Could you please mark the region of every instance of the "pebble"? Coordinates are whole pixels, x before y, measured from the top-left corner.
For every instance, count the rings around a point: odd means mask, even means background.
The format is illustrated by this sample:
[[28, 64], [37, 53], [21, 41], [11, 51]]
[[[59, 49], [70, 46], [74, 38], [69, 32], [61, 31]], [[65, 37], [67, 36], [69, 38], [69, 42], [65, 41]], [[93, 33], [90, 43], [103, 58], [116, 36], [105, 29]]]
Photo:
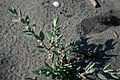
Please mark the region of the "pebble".
[[56, 1], [54, 3], [53, 1], [53, 6], [58, 7], [60, 7], [60, 2]]

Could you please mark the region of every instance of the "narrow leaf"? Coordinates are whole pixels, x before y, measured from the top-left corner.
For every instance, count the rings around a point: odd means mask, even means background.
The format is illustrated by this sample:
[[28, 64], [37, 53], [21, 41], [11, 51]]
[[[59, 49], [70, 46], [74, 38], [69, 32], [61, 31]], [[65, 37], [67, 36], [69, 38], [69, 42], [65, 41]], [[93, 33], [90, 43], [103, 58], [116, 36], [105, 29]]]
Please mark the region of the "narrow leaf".
[[13, 19], [12, 21], [16, 23], [21, 22], [20, 19]]
[[33, 38], [33, 35], [23, 34], [25, 35], [23, 35], [25, 39], [29, 39], [28, 40]]
[[41, 30], [39, 34], [39, 36], [41, 41], [45, 40], [44, 39], [44, 34]]
[[108, 64], [103, 68], [104, 70], [108, 68], [110, 65], [110, 63]]
[[95, 68], [93, 68], [89, 70], [89, 73], [93, 73], [95, 70]]
[[41, 70], [33, 70], [32, 73], [36, 75], [40, 75], [39, 71]]
[[91, 66], [93, 62], [91, 62], [86, 66], [85, 70], [86, 70]]
[[30, 22], [30, 19], [28, 15], [27, 14], [25, 19], [28, 26]]
[[37, 50], [41, 53], [46, 53], [45, 50]]
[[21, 22], [24, 24], [26, 24], [26, 20], [23, 18], [21, 18]]
[[92, 63], [88, 69], [90, 69], [94, 67], [95, 65], [95, 63]]
[[60, 64], [57, 60], [56, 62], [56, 66], [60, 66]]
[[120, 78], [112, 74], [111, 75], [112, 77], [116, 79], [118, 79]]
[[55, 70], [56, 70], [56, 66], [53, 62], [52, 64], [52, 68]]
[[60, 54], [56, 51], [52, 51], [53, 54], [58, 55]]
[[117, 72], [120, 72], [120, 69], [117, 69]]
[[107, 79], [103, 74], [99, 73], [97, 75], [99, 79], [103, 80], [107, 80]]
[[13, 7], [9, 7], [8, 10], [10, 13], [15, 14], [14, 9]]
[[71, 68], [73, 66], [69, 64], [65, 64], [62, 66]]
[[22, 12], [23, 11], [19, 10], [19, 17], [22, 17]]
[[34, 36], [36, 40], [40, 40], [39, 36], [35, 34]]
[[69, 64], [65, 64], [62, 66], [69, 66]]
[[14, 7], [10, 7], [9, 9], [8, 7], [8, 11], [13, 14], [17, 15], [17, 12], [15, 8]]
[[24, 29], [21, 31], [26, 33], [27, 32], [31, 32], [31, 31]]
[[104, 72], [113, 72], [115, 70], [111, 69], [107, 69], [109, 70], [104, 70]]
[[18, 16], [17, 10], [14, 8], [14, 13]]
[[43, 49], [44, 47], [40, 45], [36, 47], [39, 48]]
[[46, 63], [44, 63], [46, 68], [51, 69], [53, 69]]
[[55, 27], [58, 21], [58, 16], [55, 16], [53, 20], [53, 24]]
[[50, 28], [51, 26], [50, 31], [53, 33], [55, 30], [55, 28], [53, 24], [51, 24]]
[[51, 57], [53, 63], [54, 60], [54, 54], [52, 52]]
[[51, 34], [48, 30], [46, 33], [47, 38], [50, 40], [51, 40], [52, 36], [52, 32]]

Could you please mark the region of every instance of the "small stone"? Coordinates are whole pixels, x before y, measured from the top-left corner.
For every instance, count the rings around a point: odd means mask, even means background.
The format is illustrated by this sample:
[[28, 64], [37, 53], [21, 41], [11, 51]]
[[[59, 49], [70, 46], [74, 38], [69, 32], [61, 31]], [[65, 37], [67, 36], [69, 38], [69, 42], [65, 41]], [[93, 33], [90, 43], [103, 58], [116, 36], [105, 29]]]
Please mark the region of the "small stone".
[[58, 7], [60, 6], [60, 2], [56, 1], [54, 3], [53, 1], [53, 6]]

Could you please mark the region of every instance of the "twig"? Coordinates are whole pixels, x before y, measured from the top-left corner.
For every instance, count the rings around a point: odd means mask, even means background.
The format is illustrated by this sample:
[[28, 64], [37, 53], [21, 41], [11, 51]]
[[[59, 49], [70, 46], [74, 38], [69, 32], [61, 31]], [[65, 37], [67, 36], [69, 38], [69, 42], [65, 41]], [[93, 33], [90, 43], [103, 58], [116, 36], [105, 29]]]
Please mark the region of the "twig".
[[116, 31], [114, 30], [113, 29], [113, 33], [116, 38], [120, 38], [119, 37]]

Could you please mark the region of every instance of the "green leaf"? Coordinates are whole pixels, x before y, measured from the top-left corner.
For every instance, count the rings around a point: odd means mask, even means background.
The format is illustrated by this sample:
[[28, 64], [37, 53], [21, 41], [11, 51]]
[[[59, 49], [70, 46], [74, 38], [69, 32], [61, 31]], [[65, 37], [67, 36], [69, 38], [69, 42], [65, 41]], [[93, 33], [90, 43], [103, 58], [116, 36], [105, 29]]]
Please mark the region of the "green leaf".
[[110, 65], [110, 63], [106, 65], [103, 69], [103, 70], [107, 69]]
[[52, 39], [52, 32], [51, 34], [48, 30], [46, 33], [47, 38], [50, 40]]
[[34, 80], [31, 78], [26, 78], [23, 80]]
[[28, 26], [30, 22], [30, 19], [28, 15], [27, 14], [25, 19]]
[[56, 67], [55, 63], [52, 63], [52, 67], [55, 71], [57, 67]]
[[115, 70], [118, 72], [120, 72], [120, 69]]
[[62, 66], [71, 68], [73, 66], [69, 64], [65, 64]]
[[104, 72], [113, 72], [115, 70], [111, 69], [107, 69], [109, 70], [104, 70]]
[[16, 23], [22, 22], [19, 20], [21, 19], [13, 19], [12, 21]]
[[60, 54], [56, 51], [52, 51], [53, 54], [58, 55]]
[[52, 52], [51, 57], [53, 63], [54, 60], [54, 54]]
[[107, 79], [103, 74], [99, 73], [97, 75], [99, 79], [103, 80], [107, 80]]
[[92, 73], [97, 69], [93, 68], [89, 70], [89, 73]]
[[44, 47], [40, 45], [36, 47], [39, 48], [43, 49]]
[[111, 77], [116, 78], [114, 79], [118, 79], [120, 78], [116, 76], [112, 74], [111, 73]]
[[33, 38], [33, 35], [23, 34], [25, 35], [23, 35], [25, 39], [29, 39], [28, 40]]
[[69, 64], [65, 64], [62, 66], [69, 66]]
[[55, 33], [57, 37], [59, 37], [61, 33], [61, 27], [59, 27], [56, 29], [56, 33]]
[[81, 75], [82, 78], [85, 79], [86, 79], [86, 76], [85, 75]]
[[46, 63], [44, 63], [46, 67], [48, 67], [50, 66]]
[[17, 15], [17, 10], [13, 7], [9, 7], [8, 10], [10, 13]]
[[27, 32], [32, 32], [30, 30], [24, 29], [21, 31], [26, 33]]
[[41, 70], [33, 70], [32, 73], [36, 75], [40, 75], [39, 71]]
[[13, 7], [9, 7], [8, 10], [10, 13], [15, 14], [14, 9]]
[[49, 72], [52, 72], [53, 68], [52, 70], [52, 66], [51, 68], [47, 63], [43, 63], [45, 64], [45, 66]]
[[26, 20], [23, 18], [21, 18], [21, 22], [24, 24], [26, 24]]
[[51, 26], [50, 30], [52, 33], [55, 32], [55, 28], [53, 24], [51, 24], [50, 28]]
[[90, 69], [94, 67], [95, 65], [95, 63], [92, 63], [88, 69]]
[[86, 70], [94, 63], [92, 61], [86, 66], [85, 70]]
[[80, 65], [77, 69], [78, 72], [79, 69], [79, 72], [81, 68]]
[[[63, 35], [59, 35], [58, 40], [59, 43]], [[66, 46], [64, 47], [67, 47], [67, 43]]]
[[60, 62], [56, 61], [56, 66], [60, 66]]
[[14, 8], [14, 13], [18, 16], [17, 10]]
[[45, 50], [37, 50], [41, 53], [46, 53]]
[[44, 34], [41, 30], [39, 34], [39, 36], [41, 41], [45, 40], [44, 39]]
[[22, 17], [22, 12], [23, 11], [19, 10], [19, 17]]
[[40, 40], [40, 37], [38, 35], [34, 34], [34, 36], [36, 40]]
[[58, 21], [58, 16], [55, 16], [53, 20], [53, 24], [55, 27]]

